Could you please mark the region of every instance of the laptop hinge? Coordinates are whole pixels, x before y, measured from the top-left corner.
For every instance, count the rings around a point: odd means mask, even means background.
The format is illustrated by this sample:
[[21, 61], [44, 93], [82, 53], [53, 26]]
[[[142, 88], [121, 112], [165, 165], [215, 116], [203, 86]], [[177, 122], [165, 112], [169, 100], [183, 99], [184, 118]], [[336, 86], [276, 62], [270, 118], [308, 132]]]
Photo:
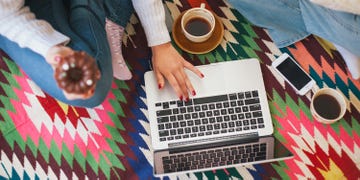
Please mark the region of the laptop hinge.
[[255, 133], [250, 133], [233, 135], [221, 137], [208, 138], [206, 139], [193, 140], [182, 142], [174, 143], [170, 143], [168, 144], [169, 148], [182, 147], [186, 146], [199, 145], [211, 143], [215, 143], [220, 142], [234, 140], [238, 140], [250, 138], [258, 138], [259, 136], [257, 132], [253, 132]]

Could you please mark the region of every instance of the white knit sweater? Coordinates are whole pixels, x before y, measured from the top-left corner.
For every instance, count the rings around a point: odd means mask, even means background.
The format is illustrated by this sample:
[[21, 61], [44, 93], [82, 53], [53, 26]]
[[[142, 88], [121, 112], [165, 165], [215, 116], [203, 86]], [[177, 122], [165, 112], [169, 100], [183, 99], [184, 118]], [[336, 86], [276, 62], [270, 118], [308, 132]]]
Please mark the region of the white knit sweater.
[[[45, 57], [48, 50], [55, 45], [68, 43], [70, 40], [68, 37], [53, 29], [51, 25], [43, 20], [39, 20], [31, 13], [29, 8], [24, 6], [24, 0], [0, 0], [0, 34], [19, 44], [20, 47], [27, 47]], [[170, 37], [166, 27], [164, 9], [161, 0], [132, 0], [135, 10], [137, 13], [144, 28], [147, 38], [149, 46], [155, 46], [170, 41]]]

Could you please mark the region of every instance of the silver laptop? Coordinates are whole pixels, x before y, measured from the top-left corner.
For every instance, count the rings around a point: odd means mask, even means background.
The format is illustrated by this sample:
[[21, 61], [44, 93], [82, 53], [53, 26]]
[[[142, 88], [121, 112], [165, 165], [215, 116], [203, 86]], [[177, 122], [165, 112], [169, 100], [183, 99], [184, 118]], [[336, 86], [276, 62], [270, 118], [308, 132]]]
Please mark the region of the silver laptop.
[[[273, 134], [273, 127], [259, 61], [256, 59], [244, 59], [197, 66], [199, 70], [203, 73], [205, 77], [201, 79], [187, 69], [186, 72], [196, 91], [197, 95], [191, 98], [188, 102], [179, 101], [171, 86], [167, 83], [162, 90], [158, 90], [156, 78], [153, 72], [151, 71], [145, 73], [145, 85], [147, 97], [148, 115], [155, 158], [154, 163], [155, 169], [155, 175], [160, 175], [168, 173], [195, 171], [200, 171], [208, 169], [225, 167], [239, 163], [211, 165], [210, 167], [198, 167], [178, 168], [173, 167], [168, 170], [163, 170], [168, 166], [161, 160], [167, 160], [166, 155], [173, 156], [165, 153], [169, 151], [178, 153], [185, 149], [210, 149], [215, 147], [223, 147], [227, 143], [232, 146], [236, 142], [243, 145], [244, 139], [255, 139]], [[189, 164], [181, 164], [187, 167]]]

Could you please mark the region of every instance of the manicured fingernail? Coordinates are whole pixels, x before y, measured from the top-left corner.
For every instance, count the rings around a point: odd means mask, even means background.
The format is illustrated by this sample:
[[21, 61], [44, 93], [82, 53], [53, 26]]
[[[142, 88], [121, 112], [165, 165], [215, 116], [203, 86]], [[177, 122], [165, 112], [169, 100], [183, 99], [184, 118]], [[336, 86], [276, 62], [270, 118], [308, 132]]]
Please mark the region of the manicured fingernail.
[[204, 74], [201, 73], [201, 77], [204, 78]]
[[185, 102], [188, 102], [189, 101], [189, 97], [188, 96], [185, 100]]
[[55, 56], [54, 58], [55, 62], [59, 62], [61, 59], [61, 57], [59, 56]]
[[158, 88], [161, 89], [162, 88], [161, 84], [158, 84]]
[[179, 98], [181, 102], [183, 100], [183, 96], [181, 96]]
[[194, 97], [196, 94], [196, 93], [193, 89], [192, 94]]

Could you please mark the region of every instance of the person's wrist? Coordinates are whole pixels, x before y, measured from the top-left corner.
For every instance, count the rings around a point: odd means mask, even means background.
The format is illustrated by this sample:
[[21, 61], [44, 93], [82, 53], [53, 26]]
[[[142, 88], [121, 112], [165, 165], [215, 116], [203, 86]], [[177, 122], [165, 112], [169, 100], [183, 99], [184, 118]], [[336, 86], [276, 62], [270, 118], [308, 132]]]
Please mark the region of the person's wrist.
[[151, 47], [153, 54], [155, 54], [155, 53], [160, 51], [164, 49], [165, 48], [167, 48], [171, 46], [171, 43], [169, 42], [167, 42], [162, 44], [156, 45]]

